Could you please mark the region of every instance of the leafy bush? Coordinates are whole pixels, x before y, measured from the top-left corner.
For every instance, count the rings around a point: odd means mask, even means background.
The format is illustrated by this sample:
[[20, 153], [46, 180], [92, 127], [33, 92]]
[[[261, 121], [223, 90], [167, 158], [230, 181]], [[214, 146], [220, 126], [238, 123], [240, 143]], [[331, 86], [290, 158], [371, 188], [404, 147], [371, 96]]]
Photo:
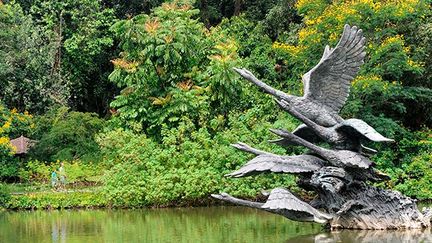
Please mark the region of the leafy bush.
[[0, 207], [7, 207], [8, 204], [11, 198], [10, 192], [9, 191], [6, 185], [0, 184]]
[[8, 155], [8, 157], [3, 157], [2, 162], [0, 165], [0, 181], [9, 182], [14, 182], [18, 180], [18, 172], [21, 165], [20, 164], [18, 159], [12, 157], [12, 155]]
[[55, 165], [51, 166], [44, 162], [41, 162], [37, 160], [29, 160], [24, 167], [19, 170], [19, 174], [21, 181], [28, 182], [39, 182], [48, 183], [50, 179], [51, 173], [54, 168], [51, 168]]
[[400, 191], [406, 195], [420, 199], [431, 199], [432, 197], [432, 154], [429, 152], [424, 152], [413, 158], [410, 164], [403, 166], [401, 172], [397, 178], [399, 183], [395, 186], [395, 189]]
[[57, 192], [39, 192], [37, 193], [33, 193], [18, 195], [13, 195], [9, 201], [8, 208], [13, 209], [53, 209], [76, 208], [90, 208], [107, 206], [106, 201], [102, 194], [95, 192], [69, 192], [65, 193]]
[[[237, 151], [229, 145], [239, 140], [253, 144], [261, 148], [281, 153], [285, 152], [285, 150], [267, 143], [265, 139], [270, 139], [268, 128], [274, 124], [263, 121], [255, 120], [253, 116], [240, 116], [233, 115], [231, 121], [233, 129], [216, 134], [212, 136], [206, 128], [196, 128], [194, 123], [183, 121], [177, 129], [163, 129], [162, 143], [158, 144], [145, 136], [120, 129], [106, 133], [100, 136], [98, 140], [104, 154], [105, 162], [112, 166], [105, 176], [105, 187], [104, 192], [112, 205], [119, 206], [168, 205], [180, 202], [184, 203], [205, 198], [210, 194], [225, 191], [242, 196], [255, 197], [262, 188], [272, 188], [278, 186], [294, 187], [293, 176], [283, 176], [265, 175], [252, 178], [246, 178], [237, 180], [224, 178], [223, 175], [229, 173], [252, 157], [248, 154]], [[278, 125], [283, 124], [293, 129], [295, 125], [289, 117], [284, 117]]]
[[58, 171], [61, 162], [62, 164], [63, 162], [66, 173], [68, 184], [83, 183], [96, 183], [101, 181], [101, 177], [104, 170], [99, 163], [94, 163], [88, 162], [84, 163], [80, 160], [68, 161], [58, 161], [50, 163], [38, 161], [39, 160], [31, 160], [27, 162], [25, 167], [20, 169], [19, 174], [22, 181], [30, 182], [35, 183], [49, 183], [50, 181], [52, 171]]
[[31, 131], [34, 126], [32, 116], [28, 112], [20, 113], [15, 109], [10, 110], [1, 103], [0, 104], [0, 172], [0, 181], [6, 181], [4, 180], [12, 181], [17, 179], [18, 175], [18, 170], [20, 166], [21, 162], [19, 158], [13, 156], [15, 153], [14, 148], [11, 144], [9, 140], [17, 137], [21, 135], [28, 135]]
[[103, 120], [99, 118], [93, 113], [86, 113], [71, 111], [65, 107], [61, 107], [54, 109], [44, 115], [36, 118], [35, 136], [38, 141], [31, 151], [31, 157], [44, 161], [68, 160], [69, 161], [80, 159], [85, 162], [90, 161], [96, 162], [99, 160], [98, 156], [99, 150], [98, 146], [94, 139], [95, 134], [99, 132], [103, 126]]
[[413, 133], [406, 131], [402, 134], [399, 134], [396, 140], [396, 144], [391, 147], [383, 149], [383, 151], [375, 156], [374, 161], [376, 161], [378, 166], [391, 176], [391, 181], [381, 184], [383, 186], [398, 190], [409, 196], [420, 199], [432, 199], [432, 176], [430, 168], [432, 168], [432, 159], [431, 155], [432, 147], [432, 135], [431, 130], [427, 129]]

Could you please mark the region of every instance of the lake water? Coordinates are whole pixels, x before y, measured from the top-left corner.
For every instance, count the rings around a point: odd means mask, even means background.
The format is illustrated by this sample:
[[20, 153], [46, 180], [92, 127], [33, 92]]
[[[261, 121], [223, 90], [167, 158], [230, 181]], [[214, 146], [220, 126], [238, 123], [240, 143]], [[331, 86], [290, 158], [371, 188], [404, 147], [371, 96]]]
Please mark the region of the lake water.
[[290, 242], [300, 243], [305, 242], [418, 242], [432, 242], [432, 234], [430, 230], [402, 231], [344, 231], [332, 233], [322, 229], [321, 225], [310, 223], [301, 223], [288, 220], [280, 216], [252, 209], [240, 207], [210, 207], [206, 208], [183, 208], [128, 210], [79, 210], [0, 212], [0, 243], [39, 242], [156, 242], [192, 243], [199, 242]]

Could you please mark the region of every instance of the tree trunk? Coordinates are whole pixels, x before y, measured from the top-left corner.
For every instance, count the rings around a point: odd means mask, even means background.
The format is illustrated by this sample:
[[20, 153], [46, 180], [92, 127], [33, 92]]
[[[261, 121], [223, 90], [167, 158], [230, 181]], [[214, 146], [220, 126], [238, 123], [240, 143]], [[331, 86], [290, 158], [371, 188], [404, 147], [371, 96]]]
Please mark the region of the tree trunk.
[[242, 4], [242, 0], [235, 0], [234, 5], [234, 16], [236, 16], [240, 15], [241, 11]]

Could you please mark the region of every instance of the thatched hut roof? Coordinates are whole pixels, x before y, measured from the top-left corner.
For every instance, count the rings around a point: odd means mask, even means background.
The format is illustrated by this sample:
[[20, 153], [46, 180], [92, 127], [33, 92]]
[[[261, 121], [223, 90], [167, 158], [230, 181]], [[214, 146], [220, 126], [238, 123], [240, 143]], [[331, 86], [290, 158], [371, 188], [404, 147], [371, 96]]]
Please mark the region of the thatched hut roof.
[[14, 148], [15, 146], [15, 154], [18, 155], [22, 154], [26, 154], [30, 148], [34, 145], [36, 141], [23, 136], [20, 136], [20, 137], [10, 140], [11, 143]]

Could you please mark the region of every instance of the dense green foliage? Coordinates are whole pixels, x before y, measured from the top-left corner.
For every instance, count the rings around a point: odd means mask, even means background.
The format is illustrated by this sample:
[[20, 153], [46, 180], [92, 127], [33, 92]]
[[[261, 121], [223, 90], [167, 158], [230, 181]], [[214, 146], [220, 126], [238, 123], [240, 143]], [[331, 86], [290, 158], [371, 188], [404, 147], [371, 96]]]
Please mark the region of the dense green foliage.
[[97, 192], [85, 192], [53, 193], [47, 192], [45, 193], [34, 193], [19, 195], [13, 195], [7, 204], [7, 207], [11, 209], [54, 209], [77, 208], [96, 208], [100, 207], [107, 206], [107, 202], [102, 194]]
[[391, 175], [392, 181], [386, 182], [385, 186], [398, 190], [407, 195], [421, 199], [428, 199], [432, 198], [431, 181], [432, 183], [432, 169], [431, 171], [432, 161], [432, 138], [430, 129], [410, 134], [405, 134], [404, 138], [396, 144], [394, 149], [389, 148], [385, 149], [379, 156], [375, 156], [375, 160], [381, 168], [384, 168], [387, 173]]
[[60, 166], [60, 162], [63, 162], [65, 169], [67, 172], [67, 180], [71, 187], [76, 186], [81, 186], [81, 184], [98, 184], [101, 180], [103, 169], [101, 165], [96, 163], [90, 163], [88, 162], [84, 163], [80, 160], [68, 161], [58, 161], [50, 163], [43, 162], [36, 160], [27, 161], [26, 165], [21, 167], [18, 173], [20, 178], [22, 182], [38, 183], [49, 184], [51, 177], [51, 172], [58, 169]]
[[[282, 185], [300, 193], [292, 176], [268, 175], [236, 180], [222, 177], [250, 159], [249, 155], [237, 151], [228, 144], [240, 141], [280, 154], [300, 153], [299, 148], [284, 149], [267, 143], [272, 137], [267, 128], [275, 127], [293, 130], [299, 123], [289, 115], [279, 110], [271, 98], [237, 76], [231, 69], [236, 66], [246, 67], [268, 84], [294, 95], [302, 95], [301, 76], [317, 63], [326, 44], [336, 45], [345, 23], [361, 27], [367, 39], [365, 63], [353, 82], [349, 99], [342, 111], [342, 117], [363, 119], [384, 135], [396, 139], [394, 144], [367, 144], [380, 151], [374, 158], [378, 168], [389, 174], [393, 179], [378, 186], [398, 190], [410, 196], [421, 199], [432, 199], [431, 145], [432, 109], [432, 65], [430, 61], [432, 50], [432, 13], [429, 1], [375, 1], [367, 0], [345, 1], [308, 0], [222, 1], [106, 1], [102, 0], [56, 1], [32, 0], [0, 3], [0, 97], [2, 102], [0, 122], [0, 180], [19, 180], [29, 183], [48, 183], [53, 170], [58, 169], [60, 161], [64, 160], [69, 182], [74, 184], [103, 183], [102, 195], [106, 200], [95, 205], [132, 206], [185, 204], [203, 200], [211, 193], [226, 191], [238, 196], [255, 197], [260, 190]], [[74, 196], [71, 203], [60, 201], [51, 195], [12, 197], [14, 208], [68, 207], [81, 200]], [[8, 140], [22, 134], [39, 141], [25, 160], [14, 157]], [[26, 110], [36, 115], [33, 119]]]
[[5, 208], [7, 207], [9, 202], [11, 199], [10, 191], [8, 189], [6, 185], [0, 184], [0, 208]]
[[293, 124], [290, 118], [283, 117], [275, 124], [267, 122], [263, 123], [257, 121], [253, 116], [254, 111], [239, 117], [233, 117], [228, 122], [233, 128], [212, 136], [205, 127], [197, 129], [192, 122], [183, 122], [178, 128], [162, 129], [163, 139], [162, 143], [157, 143], [143, 135], [139, 135], [123, 130], [114, 130], [98, 138], [105, 156], [105, 162], [113, 166], [105, 178], [106, 187], [105, 192], [113, 205], [139, 206], [144, 205], [163, 205], [187, 203], [205, 198], [211, 193], [215, 193], [224, 190], [239, 195], [253, 197], [263, 188], [268, 189], [283, 185], [291, 187], [295, 184], [292, 176], [261, 176], [240, 180], [227, 179], [222, 176], [228, 173], [251, 156], [246, 154], [240, 154], [233, 148], [229, 144], [239, 140], [250, 142], [259, 143], [258, 147], [276, 152], [283, 153], [284, 149], [269, 145], [264, 139], [270, 139], [268, 129], [273, 126], [281, 127], [282, 124]]
[[190, 9], [189, 5], [164, 4], [149, 15], [138, 15], [131, 19], [117, 22], [112, 28], [120, 39], [121, 57], [112, 61], [116, 69], [110, 74], [110, 79], [119, 86], [124, 88], [111, 104], [115, 110], [115, 121], [120, 121], [122, 125], [139, 131], [143, 130], [150, 135], [158, 136], [162, 125], [175, 126], [184, 118], [190, 119], [195, 123], [204, 124], [206, 118], [220, 111], [226, 112], [235, 105], [235, 100], [241, 95], [241, 87], [231, 69], [236, 63], [236, 43], [224, 37], [224, 35], [216, 30], [208, 32], [203, 25], [193, 17], [199, 11]]
[[107, 96], [112, 95], [113, 86], [107, 81], [107, 76], [111, 68], [109, 61], [111, 55], [113, 42], [112, 35], [109, 28], [114, 22], [115, 18], [113, 10], [108, 8], [103, 8], [102, 2], [97, 0], [84, 0], [50, 1], [34, 0], [29, 11], [31, 15], [42, 28], [44, 32], [49, 34], [54, 37], [53, 42], [57, 44], [54, 62], [52, 66], [52, 72], [57, 72], [68, 91], [68, 104], [75, 109], [81, 109], [100, 112], [106, 111], [107, 107]]
[[59, 160], [73, 160], [80, 159], [85, 162], [98, 161], [99, 148], [94, 140], [94, 136], [103, 129], [103, 120], [98, 118], [96, 114], [71, 111], [65, 107], [61, 107], [51, 110], [42, 116], [37, 117], [35, 120], [36, 127], [33, 133], [33, 138], [39, 140], [32, 149], [31, 156], [37, 159], [42, 160], [54, 161]]
[[0, 110], [1, 114], [0, 119], [0, 162], [0, 181], [12, 181], [17, 179], [18, 175], [18, 171], [22, 163], [22, 161], [18, 158], [14, 157], [15, 149], [11, 144], [10, 140], [18, 137], [21, 135], [25, 135], [29, 134], [32, 129], [34, 125], [32, 121], [32, 116], [27, 113], [20, 113], [15, 109], [10, 110], [8, 109], [0, 103]]
[[24, 13], [18, 4], [11, 3], [11, 4], [0, 5], [0, 42], [0, 96], [2, 100], [7, 106], [34, 111], [42, 111], [55, 102], [65, 103], [67, 96], [65, 86], [58, 74], [52, 70], [55, 60], [55, 50], [58, 45], [52, 41], [54, 37], [48, 33], [44, 32], [41, 26], [38, 26], [32, 18]]

